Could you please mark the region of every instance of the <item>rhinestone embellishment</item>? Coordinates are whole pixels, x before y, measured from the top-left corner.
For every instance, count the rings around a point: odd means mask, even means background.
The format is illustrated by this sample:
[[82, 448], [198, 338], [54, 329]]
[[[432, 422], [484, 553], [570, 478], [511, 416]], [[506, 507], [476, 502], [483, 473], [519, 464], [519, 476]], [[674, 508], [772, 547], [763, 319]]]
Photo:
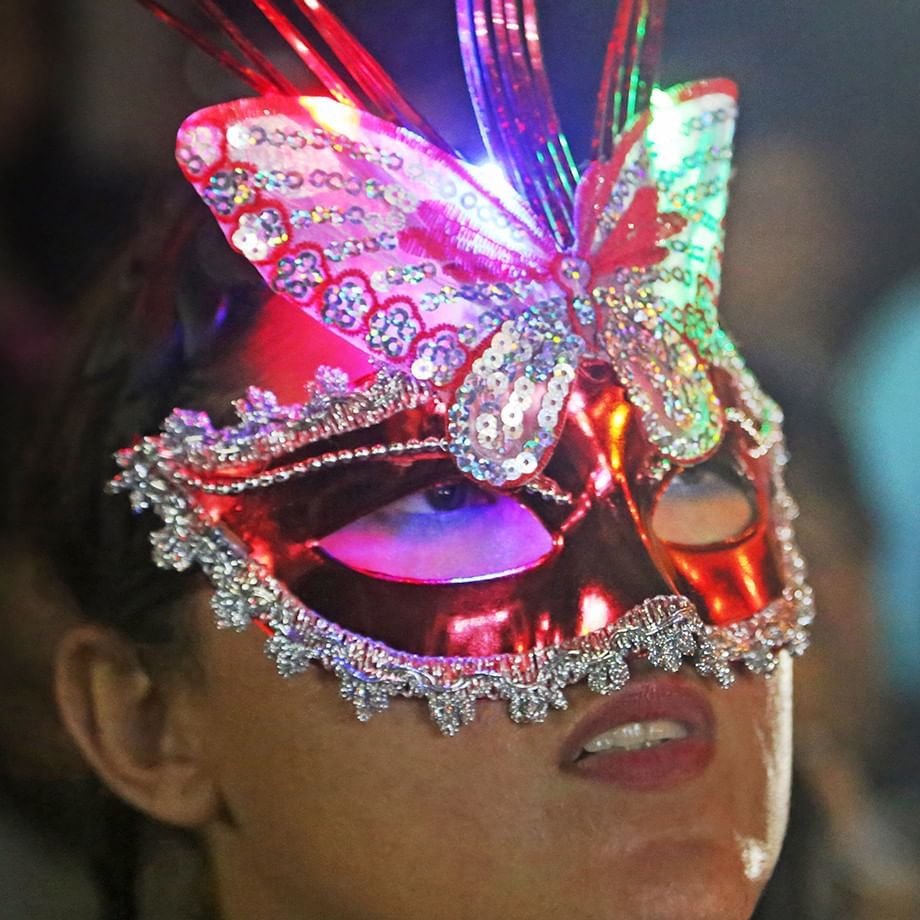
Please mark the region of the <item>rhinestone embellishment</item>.
[[[323, 371], [324, 384], [303, 406], [281, 406], [269, 392], [252, 390], [238, 405], [240, 425], [216, 431], [202, 413], [175, 413], [165, 422], [162, 436], [147, 438], [116, 457], [121, 471], [109, 490], [128, 493], [134, 510], [154, 510], [164, 525], [151, 536], [153, 559], [160, 568], [183, 571], [198, 565], [214, 585], [212, 605], [218, 627], [239, 630], [256, 621], [271, 634], [264, 648], [282, 676], [292, 677], [317, 664], [337, 677], [342, 697], [352, 703], [362, 722], [387, 708], [394, 696], [425, 699], [435, 725], [448, 736], [474, 721], [477, 700], [503, 700], [513, 721], [523, 724], [544, 721], [553, 710], [566, 708], [565, 688], [581, 682], [600, 695], [616, 692], [630, 679], [630, 660], [639, 655], [656, 668], [674, 672], [686, 663], [725, 688], [734, 680], [733, 664], [762, 675], [775, 669], [782, 649], [799, 656], [808, 646], [814, 603], [791, 526], [797, 511], [784, 486], [782, 472], [786, 459], [781, 440], [774, 436], [767, 450], [773, 470], [773, 518], [785, 586], [780, 597], [748, 620], [725, 626], [705, 625], [689, 599], [672, 595], [647, 599], [608, 627], [555, 646], [486, 658], [427, 658], [394, 650], [382, 643], [345, 630], [306, 607], [207, 515], [192, 494], [202, 483], [190, 482], [181, 466], [217, 470], [251, 460], [268, 461], [300, 445], [360, 427], [425, 400], [404, 378], [382, 375], [363, 390], [348, 392], [333, 369]], [[339, 452], [330, 462], [356, 462], [376, 456], [445, 451], [449, 443], [435, 439], [371, 450]], [[286, 468], [276, 468], [266, 476], [241, 481], [243, 489], [268, 487], [289, 478]], [[571, 497], [549, 491], [544, 497], [551, 501], [571, 502]], [[752, 438], [758, 451], [765, 444]]]

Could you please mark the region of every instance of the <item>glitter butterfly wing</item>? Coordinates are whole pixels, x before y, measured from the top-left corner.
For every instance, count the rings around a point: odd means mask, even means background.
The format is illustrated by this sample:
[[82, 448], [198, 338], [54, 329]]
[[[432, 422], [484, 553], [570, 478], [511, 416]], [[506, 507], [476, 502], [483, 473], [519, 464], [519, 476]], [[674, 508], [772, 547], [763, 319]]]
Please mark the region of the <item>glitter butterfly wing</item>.
[[564, 294], [551, 273], [557, 254], [553, 239], [509, 185], [493, 192], [467, 166], [414, 134], [361, 111], [323, 98], [268, 97], [238, 101], [196, 113], [181, 128], [176, 156], [187, 177], [213, 211], [231, 245], [254, 263], [269, 285], [369, 353], [423, 381], [456, 389], [448, 431], [452, 450], [462, 471], [495, 485], [517, 485], [543, 465], [561, 426], [581, 342], [566, 327]]
[[736, 89], [729, 81], [709, 81], [653, 93], [652, 108], [638, 117], [619, 139], [611, 161], [592, 164], [580, 183], [576, 197], [577, 252], [590, 265], [592, 294], [598, 309], [598, 324], [613, 365], [640, 413], [645, 434], [664, 456], [679, 463], [697, 463], [716, 450], [724, 430], [724, 417], [708, 368], [730, 344], [719, 328], [716, 311], [736, 105]]
[[372, 356], [439, 387], [455, 383], [476, 348], [502, 324], [554, 291], [549, 267], [555, 254], [552, 240], [516, 193], [507, 185], [494, 192], [469, 167], [412, 132], [329, 98], [266, 96], [214, 106], [189, 117], [178, 134], [177, 157], [182, 170], [215, 215], [229, 242], [258, 268], [267, 284]]

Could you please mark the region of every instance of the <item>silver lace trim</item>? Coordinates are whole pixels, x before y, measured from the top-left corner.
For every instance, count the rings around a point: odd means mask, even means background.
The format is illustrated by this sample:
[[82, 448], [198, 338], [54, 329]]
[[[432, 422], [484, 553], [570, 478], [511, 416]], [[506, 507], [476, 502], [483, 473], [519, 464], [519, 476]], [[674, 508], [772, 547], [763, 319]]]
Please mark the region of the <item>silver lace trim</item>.
[[[690, 601], [675, 595], [648, 599], [610, 626], [551, 648], [480, 658], [417, 657], [348, 631], [310, 610], [247, 554], [244, 544], [210, 521], [185, 484], [175, 455], [160, 439], [149, 438], [117, 457], [123, 471], [110, 485], [111, 492], [128, 492], [135, 511], [153, 509], [165, 525], [151, 535], [154, 562], [162, 568], [182, 571], [198, 564], [216, 588], [211, 601], [218, 627], [242, 630], [255, 620], [272, 631], [265, 648], [283, 677], [303, 673], [313, 662], [338, 677], [342, 697], [352, 702], [361, 722], [386, 709], [393, 697], [425, 699], [437, 728], [449, 736], [474, 719], [477, 700], [504, 700], [513, 722], [543, 722], [551, 710], [566, 708], [565, 688], [581, 682], [600, 695], [620, 690], [630, 678], [629, 660], [639, 655], [656, 667], [673, 673], [686, 662], [727, 688], [734, 680], [733, 663], [759, 674], [772, 672], [783, 648], [797, 656], [807, 649], [814, 602], [791, 526], [797, 510], [783, 483], [782, 470], [787, 458], [780, 444], [773, 448], [775, 536], [780, 547], [785, 587], [781, 597], [751, 619], [725, 626], [705, 625]], [[235, 445], [234, 438], [222, 433], [220, 442]]]
[[216, 429], [206, 413], [177, 409], [165, 421], [161, 436], [155, 439], [159, 453], [199, 472], [216, 472], [253, 462], [273, 460], [317, 441], [373, 426], [400, 412], [427, 404], [434, 398], [431, 388], [404, 372], [382, 368], [362, 388], [353, 388], [343, 371], [330, 367], [320, 367], [306, 392], [306, 401], [293, 405], [282, 405], [271, 391], [250, 386], [245, 397], [232, 403], [240, 420], [237, 425]]

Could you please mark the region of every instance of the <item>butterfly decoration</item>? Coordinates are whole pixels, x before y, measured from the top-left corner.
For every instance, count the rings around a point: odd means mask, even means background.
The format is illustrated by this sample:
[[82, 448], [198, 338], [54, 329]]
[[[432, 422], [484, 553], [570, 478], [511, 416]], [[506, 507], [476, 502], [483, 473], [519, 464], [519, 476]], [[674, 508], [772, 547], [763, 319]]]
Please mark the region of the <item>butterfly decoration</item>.
[[715, 311], [735, 109], [734, 86], [715, 80], [655, 93], [652, 104], [619, 137], [610, 160], [591, 163], [575, 187], [573, 244], [563, 249], [528, 203], [510, 185], [495, 181], [412, 131], [327, 97], [264, 96], [215, 106], [192, 115], [178, 132], [177, 161], [213, 213], [231, 245], [256, 266], [269, 286], [376, 359], [450, 394], [448, 438], [460, 470], [494, 486], [517, 487], [542, 470], [561, 431], [579, 362], [589, 357], [609, 360], [639, 413], [645, 434], [665, 458], [684, 464], [698, 462], [718, 447], [725, 422], [708, 367], [722, 346]]
[[[614, 693], [629, 676], [628, 657], [639, 652], [651, 665], [674, 671], [689, 656], [700, 673], [730, 684], [735, 661], [760, 674], [776, 668], [780, 648], [803, 652], [814, 608], [790, 525], [796, 510], [782, 482], [781, 414], [755, 382], [718, 321], [717, 307], [736, 103], [735, 85], [721, 79], [655, 90], [665, 0], [619, 0], [600, 85], [591, 163], [579, 170], [560, 128], [542, 58], [535, 0], [456, 0], [460, 49], [474, 110], [492, 169], [471, 165], [455, 154], [322, 0], [288, 0], [283, 8], [273, 0], [251, 0], [329, 95], [306, 94], [233, 21], [220, 0], [193, 0], [194, 8], [220, 33], [220, 45], [152, 0], [138, 0], [252, 87], [257, 96], [207, 108], [189, 117], [178, 132], [177, 157], [181, 169], [216, 218], [230, 245], [256, 266], [269, 288], [371, 358], [379, 373], [354, 383], [346, 373], [320, 367], [297, 405], [281, 405], [270, 392], [251, 388], [236, 405], [240, 423], [217, 431], [205, 413], [175, 410], [161, 430], [122, 452], [112, 490], [128, 492], [135, 510], [153, 509], [165, 524], [153, 537], [156, 564], [182, 571], [198, 563], [216, 588], [212, 603], [221, 627], [243, 628], [253, 620], [269, 635], [266, 651], [286, 677], [317, 663], [335, 675], [363, 721], [398, 697], [424, 697], [439, 728], [450, 736], [472, 720], [476, 699], [505, 699], [514, 722], [537, 722], [566, 704], [563, 688], [584, 680], [595, 693]], [[648, 442], [658, 451], [654, 469], [699, 464], [719, 448], [729, 424], [744, 432], [750, 459], [770, 464], [772, 533], [784, 585], [780, 594], [749, 618], [725, 624], [706, 623], [685, 596], [649, 597], [611, 623], [565, 642], [483, 657], [418, 656], [339, 625], [303, 603], [215, 512], [225, 499], [342, 462], [449, 449], [462, 472], [493, 487], [525, 487], [555, 501], [536, 478], [550, 458], [567, 420], [578, 420], [577, 374], [598, 361], [610, 364]], [[446, 409], [446, 436], [349, 448], [272, 464], [304, 446], [424, 405]]]
[[449, 404], [447, 436], [460, 470], [493, 486], [521, 486], [545, 466], [560, 435], [578, 366], [585, 360], [608, 360], [637, 410], [646, 436], [664, 458], [686, 465], [702, 461], [719, 446], [726, 420], [709, 371], [718, 362], [745, 371], [718, 323], [716, 307], [736, 97], [728, 81], [698, 82], [663, 93], [654, 89], [666, 0], [620, 0], [601, 77], [592, 162], [581, 176], [559, 124], [543, 60], [535, 0], [456, 0], [458, 34], [470, 97], [490, 160], [508, 179], [500, 183], [457, 157], [352, 33], [320, 0], [294, 0], [293, 5], [325, 51], [272, 0], [251, 0], [329, 96], [305, 96], [231, 19], [218, 0], [195, 0], [234, 54], [153, 0], [139, 1], [259, 92], [259, 96], [206, 109], [190, 117], [180, 131], [176, 155], [186, 176], [211, 208], [231, 245], [254, 263], [272, 288], [379, 361], [438, 390]]

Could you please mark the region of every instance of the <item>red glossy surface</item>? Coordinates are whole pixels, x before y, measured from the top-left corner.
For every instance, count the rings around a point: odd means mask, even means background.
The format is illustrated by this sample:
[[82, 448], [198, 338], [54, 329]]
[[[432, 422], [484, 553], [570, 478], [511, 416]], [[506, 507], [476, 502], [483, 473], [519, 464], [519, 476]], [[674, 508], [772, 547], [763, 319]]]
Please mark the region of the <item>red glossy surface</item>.
[[[608, 366], [598, 363], [582, 370], [561, 440], [546, 473], [578, 498], [575, 508], [563, 508], [520, 491], [512, 494], [538, 516], [555, 541], [555, 551], [529, 570], [467, 582], [426, 584], [379, 578], [350, 569], [321, 551], [321, 538], [377, 508], [459, 475], [448, 458], [368, 462], [328, 471], [233, 498], [201, 497], [213, 515], [245, 540], [259, 559], [313, 610], [344, 627], [414, 654], [447, 656], [479, 656], [523, 651], [552, 644], [607, 626], [645, 598], [664, 593], [685, 593], [693, 599], [704, 617], [721, 624], [750, 617], [781, 592], [770, 533], [767, 461], [747, 458], [741, 435], [732, 435], [724, 446], [753, 483], [761, 516], [756, 526], [732, 544], [697, 548], [664, 546], [647, 529], [654, 503], [663, 485], [644, 475], [654, 456]], [[414, 409], [370, 430], [313, 446], [310, 454], [342, 446], [429, 436], [444, 430], [440, 413]], [[488, 563], [489, 546], [476, 548]], [[497, 531], [494, 542], [509, 538]]]

